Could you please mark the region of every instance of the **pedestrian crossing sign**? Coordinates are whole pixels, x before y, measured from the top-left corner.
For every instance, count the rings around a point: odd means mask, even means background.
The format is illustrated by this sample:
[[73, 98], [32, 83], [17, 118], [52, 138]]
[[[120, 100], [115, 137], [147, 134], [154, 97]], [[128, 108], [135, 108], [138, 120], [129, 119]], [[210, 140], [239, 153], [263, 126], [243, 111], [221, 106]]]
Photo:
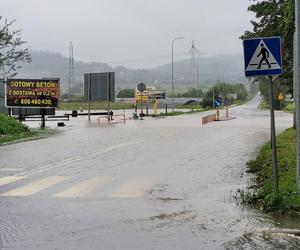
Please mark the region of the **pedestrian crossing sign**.
[[247, 39], [243, 40], [244, 54], [245, 77], [261, 76], [265, 76], [278, 75], [282, 74], [282, 60], [281, 37], [268, 37], [266, 38], [259, 38]]

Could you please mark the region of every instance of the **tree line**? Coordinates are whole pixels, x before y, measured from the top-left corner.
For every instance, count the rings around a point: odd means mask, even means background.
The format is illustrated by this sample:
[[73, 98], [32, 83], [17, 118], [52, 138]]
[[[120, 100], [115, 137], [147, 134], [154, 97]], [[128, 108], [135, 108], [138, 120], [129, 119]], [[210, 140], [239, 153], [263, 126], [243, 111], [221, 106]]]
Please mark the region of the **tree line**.
[[[275, 87], [274, 96], [276, 100], [279, 93], [294, 95], [293, 94], [293, 40], [295, 28], [295, 7], [294, 0], [266, 0], [260, 1], [254, 0], [252, 4], [248, 7], [248, 11], [253, 12], [255, 15], [256, 20], [252, 20], [251, 23], [253, 27], [253, 31], [246, 30], [240, 39], [259, 37], [281, 36], [283, 48], [283, 72], [274, 83]], [[267, 90], [268, 84], [264, 77], [257, 77], [252, 80], [258, 83], [261, 92], [265, 99], [269, 100], [269, 95]]]
[[[248, 93], [246, 88], [244, 84], [233, 84], [220, 82], [210, 88], [206, 92], [200, 89], [198, 94], [196, 88], [189, 88], [187, 91], [174, 94], [178, 98], [194, 98], [201, 97], [203, 100], [203, 107], [213, 107], [213, 99], [221, 98], [225, 104], [228, 105], [232, 104], [235, 100], [242, 101], [246, 100]], [[135, 98], [135, 89], [131, 88], [125, 88], [120, 90], [117, 94], [117, 98]], [[257, 91], [254, 84], [254, 88], [252, 85], [252, 93]]]

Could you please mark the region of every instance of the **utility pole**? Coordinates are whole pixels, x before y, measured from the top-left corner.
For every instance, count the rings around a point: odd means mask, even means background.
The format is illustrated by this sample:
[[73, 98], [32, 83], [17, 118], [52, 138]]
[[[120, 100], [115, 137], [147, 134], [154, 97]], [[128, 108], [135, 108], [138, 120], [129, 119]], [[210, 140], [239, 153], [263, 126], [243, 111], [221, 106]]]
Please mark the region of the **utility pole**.
[[171, 73], [172, 89], [172, 113], [174, 110], [174, 99], [173, 101], [174, 97], [174, 42], [177, 40], [183, 39], [185, 37], [181, 36], [183, 37], [178, 37], [173, 39], [172, 42], [172, 64]]
[[197, 72], [196, 76], [197, 90], [197, 102], [200, 109], [200, 100], [199, 85], [199, 54], [197, 57]]
[[[196, 86], [197, 96], [197, 103], [199, 106], [199, 96], [198, 79], [198, 56], [197, 56], [198, 52], [196, 48], [193, 39], [192, 43], [192, 46], [190, 50], [191, 58], [191, 71], [192, 77], [193, 79], [195, 75]], [[196, 59], [197, 57], [197, 62], [196, 63]]]
[[73, 49], [73, 45], [71, 40], [69, 47], [69, 68], [68, 85], [68, 93], [71, 94], [71, 90], [74, 85], [74, 64]]
[[300, 51], [298, 47], [300, 43], [300, 0], [295, 0], [295, 31], [294, 48], [295, 58], [294, 67], [295, 73], [294, 86], [296, 86], [295, 90], [296, 104], [295, 106], [296, 110], [296, 120], [297, 136], [296, 153], [297, 179], [297, 188], [299, 195], [300, 193], [300, 91], [299, 83], [300, 84], [299, 78], [300, 76], [300, 57], [299, 53]]

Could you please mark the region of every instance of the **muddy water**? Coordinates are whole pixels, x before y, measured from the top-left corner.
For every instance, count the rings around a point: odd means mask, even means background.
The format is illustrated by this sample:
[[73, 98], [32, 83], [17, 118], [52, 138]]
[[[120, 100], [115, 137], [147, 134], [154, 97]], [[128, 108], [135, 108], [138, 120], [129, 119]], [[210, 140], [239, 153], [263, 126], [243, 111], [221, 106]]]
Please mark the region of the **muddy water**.
[[[9, 176], [24, 178], [14, 182], [0, 186], [0, 249], [170, 249], [296, 249], [300, 247], [298, 239], [294, 237], [269, 233], [268, 229], [278, 227], [300, 227], [297, 221], [292, 225], [285, 219], [278, 219], [237, 205], [233, 197], [237, 189], [244, 189], [250, 181], [250, 176], [245, 173], [245, 163], [254, 156], [258, 149], [269, 137], [269, 119], [268, 112], [256, 110], [259, 98], [246, 105], [231, 109], [230, 114], [237, 119], [202, 126], [200, 122], [202, 114], [136, 121], [129, 120], [126, 124], [99, 125], [95, 117], [89, 125], [84, 118], [72, 119], [65, 128], [61, 128], [62, 133], [44, 140], [27, 142], [0, 148], [0, 177]], [[280, 131], [292, 125], [292, 117], [288, 114], [278, 112], [276, 116], [277, 128]], [[62, 181], [55, 185], [49, 184], [49, 178], [55, 178]], [[42, 191], [32, 194], [32, 183]], [[94, 192], [86, 193], [87, 189], [91, 189], [90, 179], [94, 180], [92, 185]], [[41, 185], [48, 186], [42, 190]]]

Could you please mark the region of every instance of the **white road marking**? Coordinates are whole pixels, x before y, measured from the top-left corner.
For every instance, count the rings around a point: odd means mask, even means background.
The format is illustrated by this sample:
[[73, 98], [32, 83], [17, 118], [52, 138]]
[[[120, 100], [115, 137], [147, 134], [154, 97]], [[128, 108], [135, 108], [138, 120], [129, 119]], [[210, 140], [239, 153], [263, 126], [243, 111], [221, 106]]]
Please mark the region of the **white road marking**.
[[81, 160], [81, 157], [77, 156], [75, 157], [73, 157], [66, 159], [50, 164], [44, 166], [39, 168], [28, 171], [21, 173], [18, 174], [18, 176], [27, 175], [27, 176], [42, 172], [68, 164], [74, 162]]
[[0, 171], [18, 171], [23, 170], [23, 168], [0, 168]]
[[101, 151], [99, 151], [97, 150], [91, 153], [86, 154], [82, 156], [76, 156], [72, 157], [46, 165], [42, 167], [37, 168], [29, 171], [27, 171], [17, 174], [17, 176], [22, 176], [24, 175], [29, 176], [38, 173], [44, 172], [51, 169], [55, 168], [72, 163], [78, 161], [89, 158], [95, 157], [95, 156], [110, 152], [123, 147], [129, 146], [147, 141], [145, 140], [138, 140], [140, 141], [135, 141], [127, 143], [120, 144], [109, 147]]
[[34, 194], [45, 189], [55, 185], [69, 178], [70, 177], [62, 176], [51, 176], [53, 177], [48, 177], [44, 179], [31, 183], [22, 187], [18, 188], [15, 189], [2, 194], [0, 196], [29, 196]]
[[8, 184], [22, 179], [27, 178], [24, 176], [8, 176], [0, 178], [0, 186]]
[[84, 196], [90, 193], [99, 187], [109, 182], [113, 179], [113, 177], [107, 176], [97, 176], [78, 183], [66, 189], [65, 190], [54, 195], [54, 197], [71, 198]]
[[135, 179], [132, 181], [128, 182], [120, 187], [119, 189], [112, 193], [110, 197], [113, 198], [133, 198], [138, 197], [144, 195], [144, 194], [146, 190], [150, 185], [150, 179], [147, 177], [140, 177], [136, 179]]

